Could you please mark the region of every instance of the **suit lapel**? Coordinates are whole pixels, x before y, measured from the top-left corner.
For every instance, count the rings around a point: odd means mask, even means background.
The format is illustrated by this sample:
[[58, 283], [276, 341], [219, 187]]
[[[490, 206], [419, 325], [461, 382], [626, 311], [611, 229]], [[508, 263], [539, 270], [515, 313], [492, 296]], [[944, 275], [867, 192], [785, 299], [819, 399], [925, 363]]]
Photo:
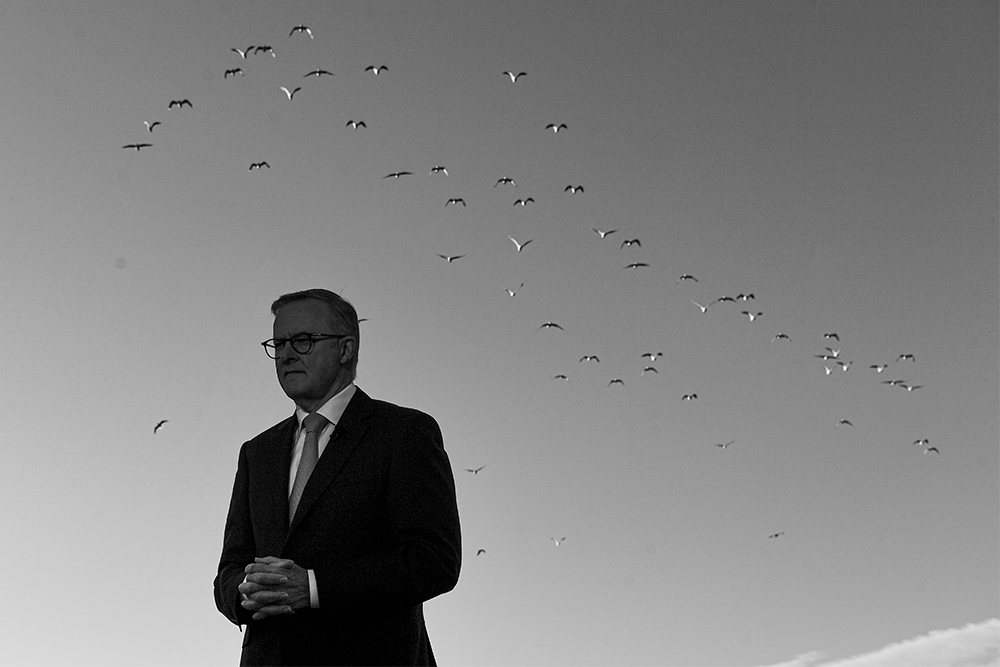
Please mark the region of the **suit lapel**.
[[[358, 445], [370, 426], [369, 420], [371, 416], [373, 400], [358, 387], [336, 426], [305, 487], [294, 517], [288, 531], [289, 535], [295, 530], [318, 498], [335, 478]], [[286, 475], [284, 511], [286, 518], [288, 513], [287, 494], [287, 477]], [[287, 471], [291, 461], [284, 467]]]
[[255, 508], [254, 512], [262, 519], [258, 525], [258, 542], [265, 540], [266, 544], [258, 543], [258, 552], [265, 554], [277, 553], [288, 531], [288, 481], [297, 420], [294, 414], [276, 428], [266, 447], [261, 449], [258, 469], [261, 473], [260, 496], [261, 501]]

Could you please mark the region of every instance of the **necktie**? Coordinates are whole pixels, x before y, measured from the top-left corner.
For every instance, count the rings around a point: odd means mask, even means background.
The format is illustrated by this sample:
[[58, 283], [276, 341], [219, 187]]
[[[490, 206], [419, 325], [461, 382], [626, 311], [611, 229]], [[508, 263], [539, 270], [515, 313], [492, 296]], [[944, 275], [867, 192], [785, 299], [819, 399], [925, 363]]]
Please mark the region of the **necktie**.
[[294, 516], [304, 488], [318, 460], [318, 445], [320, 433], [329, 421], [322, 415], [317, 413], [311, 413], [303, 419], [302, 427], [305, 432], [305, 442], [293, 485], [289, 498], [289, 523]]

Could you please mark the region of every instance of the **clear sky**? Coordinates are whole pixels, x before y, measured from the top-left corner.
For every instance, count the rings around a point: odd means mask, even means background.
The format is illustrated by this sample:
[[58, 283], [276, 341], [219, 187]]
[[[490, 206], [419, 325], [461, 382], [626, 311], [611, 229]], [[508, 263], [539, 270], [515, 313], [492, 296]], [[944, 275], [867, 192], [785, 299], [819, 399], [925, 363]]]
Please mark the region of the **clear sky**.
[[[11, 349], [0, 358], [0, 526], [7, 563], [0, 663], [18, 665], [213, 665], [238, 663], [241, 635], [214, 607], [212, 587], [240, 444], [293, 411], [259, 342], [271, 336], [270, 301], [288, 291], [325, 286], [353, 301], [362, 318], [358, 384], [372, 396], [421, 409], [439, 420], [456, 475], [466, 557], [458, 587], [424, 607], [438, 661], [454, 665], [817, 665], [890, 649], [967, 642], [999, 661], [1000, 617], [1000, 301], [998, 269], [998, 8], [996, 2], [255, 2], [32, 1], [0, 4], [0, 330]], [[271, 45], [274, 53], [236, 54], [250, 46]]]

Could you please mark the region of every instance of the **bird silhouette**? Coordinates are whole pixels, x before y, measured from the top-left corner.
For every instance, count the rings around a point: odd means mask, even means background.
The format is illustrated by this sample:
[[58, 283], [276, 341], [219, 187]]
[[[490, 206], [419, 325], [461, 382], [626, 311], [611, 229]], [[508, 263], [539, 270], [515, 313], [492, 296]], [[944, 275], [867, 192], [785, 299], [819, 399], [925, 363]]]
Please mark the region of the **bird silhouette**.
[[273, 57], [277, 57], [272, 47], [264, 45], [266, 46], [258, 46], [254, 47], [254, 54], [261, 53], [261, 52], [265, 53], [269, 53]]
[[650, 362], [655, 362], [657, 358], [663, 356], [662, 352], [651, 353], [653, 352], [646, 352], [639, 356], [650, 359]]
[[244, 71], [240, 68], [229, 69], [225, 70], [224, 75], [224, 79], [226, 79], [237, 74], [244, 76]]
[[831, 339], [835, 340], [840, 341], [839, 335], [836, 333], [832, 332], [830, 333], [824, 333], [823, 336], [824, 339]]
[[623, 386], [624, 386], [624, 381], [619, 378], [615, 378], [610, 381], [609, 380], [608, 387], [609, 387], [615, 384], [619, 384]]
[[899, 386], [901, 386], [906, 389], [906, 390], [911, 392], [915, 390], [919, 389], [923, 387], [922, 385], [911, 385], [903, 384]]
[[430, 173], [432, 175], [436, 173], [442, 173], [448, 175], [447, 169], [444, 166], [438, 165], [431, 168]]
[[886, 370], [889, 364], [873, 364], [868, 367], [874, 369], [875, 369], [877, 373], [881, 374], [885, 370]]
[[736, 300], [740, 300], [745, 302], [749, 300], [755, 300], [755, 296], [753, 293], [749, 293], [745, 294], [741, 293], [735, 297]]
[[514, 207], [519, 205], [523, 207], [527, 205], [527, 203], [536, 201], [532, 197], [528, 197], [525, 199], [518, 199], [513, 203]]
[[630, 247], [634, 245], [641, 247], [641, 243], [639, 239], [624, 239], [620, 245], [620, 248]]
[[546, 322], [539, 326], [537, 330], [543, 329], [556, 328], [561, 330], [565, 330], [559, 324], [549, 321], [551, 322]]
[[249, 170], [252, 171], [256, 169], [260, 169], [265, 167], [270, 169], [270, 165], [265, 160], [260, 162], [254, 162], [249, 166]]
[[364, 71], [370, 71], [376, 76], [382, 71], [387, 71], [387, 67], [383, 65], [377, 66], [371, 65], [366, 67]]
[[163, 124], [159, 121], [155, 121], [151, 123], [147, 121], [143, 121], [146, 126], [148, 131], [151, 133], [153, 130], [153, 128], [157, 126]]
[[494, 186], [495, 189], [499, 185], [504, 184], [504, 185], [508, 184], [512, 185], [516, 187], [516, 182], [512, 178], [506, 177], [502, 177], [497, 180]]
[[629, 269], [636, 269], [651, 266], [647, 263], [643, 262], [634, 262], [627, 265], [622, 268]]
[[164, 420], [160, 420], [153, 428], [153, 433], [155, 434], [169, 421], [165, 419]]
[[786, 334], [778, 332], [772, 339], [772, 342], [778, 340], [783, 340], [790, 341], [790, 337]]
[[176, 107], [181, 108], [184, 106], [193, 107], [193, 106], [189, 99], [183, 99], [181, 100], [171, 100], [168, 105], [168, 109], [172, 109]]
[[585, 362], [592, 361], [600, 363], [600, 359], [595, 355], [585, 355], [580, 358], [579, 362]]
[[837, 427], [844, 425], [845, 426], [849, 426], [853, 427], [854, 425], [850, 420], [846, 419], [842, 419], [838, 421]]
[[314, 38], [313, 34], [310, 28], [304, 25], [298, 25], [293, 27], [290, 33], [289, 32], [289, 37], [293, 36], [296, 33], [307, 33], [311, 40]]
[[466, 206], [466, 202], [465, 202], [464, 198], [449, 198], [445, 205], [446, 207], [451, 204], [460, 204], [464, 207]]
[[515, 245], [519, 254], [524, 247], [533, 241], [533, 239], [530, 239], [522, 243], [520, 243], [512, 237], [508, 237]]
[[557, 547], [561, 545], [561, 543], [567, 538], [565, 537], [558, 538], [551, 537], [549, 538], [554, 542]]
[[244, 51], [237, 48], [231, 48], [230, 50], [237, 53], [242, 59], [246, 59], [247, 52], [249, 52], [249, 50], [255, 48], [252, 46], [250, 47]]
[[759, 312], [753, 313], [749, 311], [741, 311], [741, 313], [748, 316], [751, 322], [755, 321], [761, 314], [762, 316], [762, 312]]
[[465, 469], [466, 471], [475, 475], [476, 475], [486, 466], [484, 465], [474, 469], [466, 468]]
[[569, 380], [568, 376], [567, 376], [563, 374], [558, 374], [552, 377], [552, 379], [558, 379], [567, 381]]
[[883, 384], [887, 384], [891, 386], [904, 385], [906, 381], [904, 380], [892, 379], [894, 380], [888, 380], [882, 381]]
[[914, 440], [912, 444], [916, 446], [924, 446], [929, 445], [929, 439], [925, 438]]
[[690, 274], [683, 274], [678, 278], [676, 282], [689, 281], [698, 282], [697, 278]]
[[562, 123], [558, 124], [551, 123], [546, 125], [545, 129], [552, 129], [554, 133], [558, 133], [562, 129], [568, 129], [566, 124]]
[[135, 143], [131, 144], [127, 144], [122, 146], [123, 149], [135, 149], [137, 152], [146, 147], [150, 147], [153, 145], [150, 143]]
[[447, 260], [448, 264], [458, 259], [465, 257], [465, 254], [461, 255], [451, 256], [441, 254], [437, 254], [437, 256]]
[[405, 171], [394, 172], [386, 175], [387, 176], [382, 177], [383, 179], [388, 178], [392, 178], [397, 179], [402, 176], [407, 175], [412, 175], [413, 172]]
[[658, 373], [658, 371], [655, 367], [651, 366], [647, 366], [642, 370], [641, 375], [647, 374], [645, 373], [649, 372]]
[[292, 100], [294, 96], [302, 87], [297, 87], [290, 91], [287, 87], [281, 86], [281, 90], [285, 92], [289, 100]]
[[928, 448], [922, 453], [927, 454], [932, 452], [940, 454], [940, 452], [938, 448], [933, 446]]
[[704, 306], [697, 302], [692, 299], [691, 302], [700, 308], [700, 309], [703, 314], [707, 312], [707, 310], [712, 304], [711, 302], [708, 306]]
[[604, 239], [605, 237], [618, 231], [617, 229], [614, 229], [606, 231], [601, 230], [596, 228], [592, 228], [593, 231], [599, 235], [601, 239]]
[[476, 555], [477, 557], [486, 553], [486, 550], [481, 548], [477, 550]]
[[346, 123], [346, 127], [351, 127], [352, 129], [356, 129], [359, 127], [367, 127], [365, 121], [358, 121], [350, 120]]
[[515, 290], [513, 290], [506, 288], [505, 289], [505, 290], [511, 298], [512, 297], [516, 296], [517, 293], [524, 285], [523, 281]]
[[504, 71], [503, 74], [508, 76], [513, 84], [515, 83], [519, 77], [527, 75], [526, 71], [515, 74], [509, 71]]
[[781, 531], [776, 533], [768, 535], [768, 539], [771, 539], [779, 537], [783, 535], [784, 535], [784, 531]]
[[327, 70], [323, 69], [315, 69], [303, 75], [303, 79], [310, 76], [315, 76], [318, 78], [325, 75], [331, 76], [335, 75], [333, 73]]
[[569, 192], [572, 194], [578, 193], [577, 192], [581, 193], [585, 192], [583, 186], [576, 186], [568, 185], [564, 188], [564, 192]]
[[725, 443], [715, 443], [715, 446], [725, 449], [727, 448], [735, 442], [735, 440], [731, 440]]
[[683, 401], [687, 401], [694, 400], [698, 398], [698, 394], [696, 393], [692, 393], [690, 394], [684, 394], [681, 399]]

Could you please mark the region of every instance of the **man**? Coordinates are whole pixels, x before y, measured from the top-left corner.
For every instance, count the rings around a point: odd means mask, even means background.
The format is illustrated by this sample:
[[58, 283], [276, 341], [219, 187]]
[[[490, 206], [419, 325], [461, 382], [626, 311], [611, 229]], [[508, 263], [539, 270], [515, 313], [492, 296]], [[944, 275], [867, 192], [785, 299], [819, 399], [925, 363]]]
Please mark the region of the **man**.
[[385, 665], [434, 665], [435, 661], [423, 619], [422, 602], [452, 589], [459, 579], [461, 540], [453, 474], [436, 420], [422, 412], [371, 399], [355, 383], [359, 338], [357, 311], [348, 302], [328, 290], [316, 289], [284, 295], [272, 303], [273, 338], [262, 344], [275, 362], [279, 385], [296, 406], [294, 414], [242, 445], [225, 531], [223, 549], [214, 588], [217, 608], [235, 624], [246, 625], [240, 665], [372, 664]]

